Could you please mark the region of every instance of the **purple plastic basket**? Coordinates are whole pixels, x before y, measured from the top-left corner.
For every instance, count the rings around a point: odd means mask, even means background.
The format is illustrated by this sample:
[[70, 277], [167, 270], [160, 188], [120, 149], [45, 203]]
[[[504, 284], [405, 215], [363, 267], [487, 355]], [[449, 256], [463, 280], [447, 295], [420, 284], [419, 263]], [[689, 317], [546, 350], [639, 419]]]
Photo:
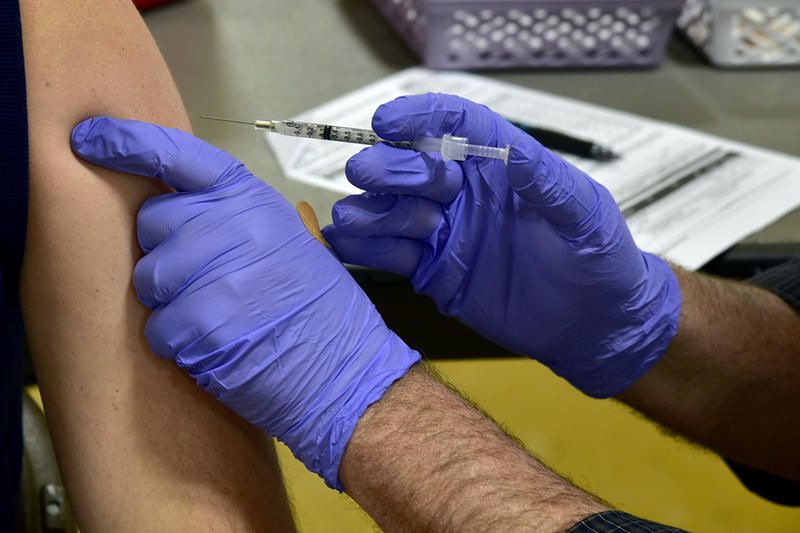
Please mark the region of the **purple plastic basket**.
[[685, 0], [371, 0], [423, 60], [426, 66], [439, 69], [484, 69], [655, 66], [662, 62], [673, 27]]

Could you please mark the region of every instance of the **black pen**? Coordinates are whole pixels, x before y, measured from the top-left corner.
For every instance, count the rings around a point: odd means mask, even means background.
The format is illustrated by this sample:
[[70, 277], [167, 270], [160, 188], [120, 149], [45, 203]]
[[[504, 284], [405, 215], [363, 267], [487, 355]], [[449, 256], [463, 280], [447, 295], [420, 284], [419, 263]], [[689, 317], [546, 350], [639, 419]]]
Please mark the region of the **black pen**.
[[611, 150], [595, 142], [576, 138], [563, 133], [543, 128], [535, 127], [510, 120], [512, 124], [533, 137], [546, 147], [550, 149], [570, 154], [589, 159], [593, 159], [599, 161], [611, 161], [620, 157]]

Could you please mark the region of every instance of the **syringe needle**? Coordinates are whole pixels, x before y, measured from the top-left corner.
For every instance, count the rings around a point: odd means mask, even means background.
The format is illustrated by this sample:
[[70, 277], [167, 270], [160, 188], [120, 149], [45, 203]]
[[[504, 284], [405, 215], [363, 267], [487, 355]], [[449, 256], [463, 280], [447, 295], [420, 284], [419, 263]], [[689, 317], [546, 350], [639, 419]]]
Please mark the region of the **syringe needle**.
[[251, 122], [235, 120], [204, 115], [200, 115], [200, 118], [204, 119], [234, 123], [256, 126], [256, 122]]

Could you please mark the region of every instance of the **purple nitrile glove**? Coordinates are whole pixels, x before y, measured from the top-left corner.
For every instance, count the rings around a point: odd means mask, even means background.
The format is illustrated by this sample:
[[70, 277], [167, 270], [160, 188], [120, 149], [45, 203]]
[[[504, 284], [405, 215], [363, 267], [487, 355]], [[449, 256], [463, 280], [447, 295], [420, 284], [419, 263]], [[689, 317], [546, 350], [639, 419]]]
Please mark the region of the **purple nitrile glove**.
[[337, 475], [343, 452], [361, 414], [419, 359], [419, 354], [406, 346], [385, 324], [369, 299], [335, 257], [308, 233], [298, 216], [284, 198], [227, 153], [181, 131], [140, 122], [101, 117], [78, 123], [72, 134], [73, 151], [91, 163], [129, 173], [159, 178], [178, 192], [146, 200], [138, 215], [138, 240], [146, 255], [137, 263], [133, 278], [140, 301], [154, 310], [147, 323], [146, 336], [154, 352], [183, 366], [205, 390], [251, 423], [282, 440], [309, 469], [321, 475], [329, 486], [342, 489]]
[[482, 335], [515, 352], [536, 358], [590, 396], [607, 397], [621, 393], [661, 357], [676, 333], [681, 300], [678, 283], [669, 266], [658, 257], [641, 251], [636, 245], [612, 196], [605, 188], [487, 108], [455, 96], [432, 94], [400, 98], [377, 109], [372, 125], [380, 137], [396, 142], [450, 134], [469, 138], [469, 143], [511, 148], [508, 166], [498, 160], [470, 158], [463, 162], [444, 161], [441, 157], [382, 144], [366, 149], [349, 160], [346, 171], [349, 181], [368, 193], [343, 199], [333, 209], [334, 225], [324, 229], [324, 234], [342, 260], [408, 276], [416, 290], [431, 297], [442, 313], [456, 317]]

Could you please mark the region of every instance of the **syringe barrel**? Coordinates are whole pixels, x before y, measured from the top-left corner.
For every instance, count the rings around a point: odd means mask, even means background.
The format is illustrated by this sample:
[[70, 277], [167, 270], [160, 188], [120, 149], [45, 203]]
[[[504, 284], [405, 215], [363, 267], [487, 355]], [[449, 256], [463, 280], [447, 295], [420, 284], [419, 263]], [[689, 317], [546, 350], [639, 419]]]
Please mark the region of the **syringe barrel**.
[[442, 138], [441, 153], [445, 160], [450, 160], [463, 161], [467, 159], [468, 153], [469, 142], [467, 138], [463, 137], [458, 137], [450, 135], [444, 135]]
[[467, 155], [488, 158], [498, 159], [503, 160], [506, 165], [508, 164], [508, 158], [510, 150], [510, 145], [503, 148], [475, 145], [467, 145], [466, 150]]
[[442, 138], [425, 137], [415, 140], [412, 144], [413, 149], [419, 152], [436, 153], [442, 153]]
[[357, 144], [372, 145], [376, 144], [382, 141], [372, 130], [328, 125], [324, 124], [305, 122], [288, 120], [286, 121], [275, 121], [271, 129], [283, 135], [298, 137], [337, 141]]
[[449, 160], [464, 161], [469, 156], [498, 159], [503, 160], [507, 165], [510, 147], [502, 148], [470, 144], [467, 138], [448, 135], [443, 135], [441, 142], [441, 154], [445, 160]]
[[427, 137], [418, 139], [413, 142], [413, 148], [418, 151], [432, 153], [440, 153], [445, 160], [449, 160], [464, 161], [467, 156], [468, 138], [458, 137], [450, 135], [445, 135], [441, 138]]

